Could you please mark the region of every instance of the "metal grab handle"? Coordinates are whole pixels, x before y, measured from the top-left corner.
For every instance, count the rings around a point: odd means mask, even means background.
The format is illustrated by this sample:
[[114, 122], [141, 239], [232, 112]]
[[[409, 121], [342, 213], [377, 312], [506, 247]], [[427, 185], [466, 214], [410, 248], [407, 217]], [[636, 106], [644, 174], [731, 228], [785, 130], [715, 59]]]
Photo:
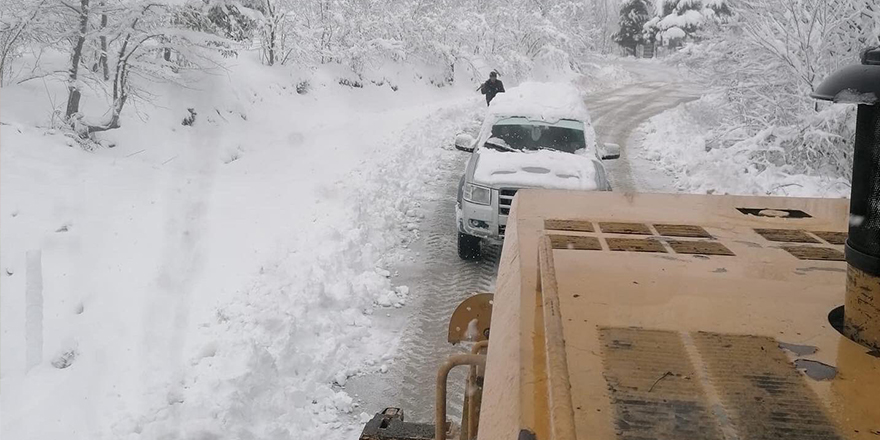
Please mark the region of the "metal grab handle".
[[[470, 440], [474, 438], [474, 434], [477, 429], [477, 416], [476, 418], [477, 405], [473, 395], [470, 395], [467, 401], [468, 404], [466, 409], [467, 413], [467, 426], [461, 426], [466, 435], [463, 439]], [[467, 384], [466, 393], [470, 393], [476, 386], [476, 380], [479, 373], [476, 365], [471, 365]], [[489, 340], [483, 340], [474, 344], [471, 351], [472, 354], [479, 354], [483, 349], [488, 350]]]
[[471, 349], [471, 353], [474, 354], [479, 354], [480, 351], [488, 348], [488, 345], [489, 341], [487, 340], [481, 340], [483, 341], [476, 342]]
[[465, 365], [472, 365], [485, 368], [486, 360], [486, 355], [466, 354], [462, 354], [449, 357], [441, 366], [438, 372], [436, 384], [435, 415], [435, 433], [434, 440], [446, 440], [446, 415], [447, 381], [449, 372], [456, 366]]

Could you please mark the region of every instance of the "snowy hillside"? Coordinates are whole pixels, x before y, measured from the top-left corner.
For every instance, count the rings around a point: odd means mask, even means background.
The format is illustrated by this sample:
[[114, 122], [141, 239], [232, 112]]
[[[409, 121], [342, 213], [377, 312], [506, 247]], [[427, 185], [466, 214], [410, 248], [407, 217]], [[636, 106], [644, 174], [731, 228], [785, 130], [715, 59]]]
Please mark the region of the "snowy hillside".
[[[411, 201], [414, 193], [437, 172], [434, 163], [449, 150], [453, 133], [471, 121], [482, 102], [474, 95], [414, 84], [400, 85], [401, 94], [386, 87], [347, 88], [318, 78], [309, 93], [300, 96], [290, 78], [243, 60], [225, 76], [205, 77], [198, 89], [158, 93], [159, 101], [140, 105], [144, 120], [133, 114], [119, 130], [107, 134], [116, 147], [86, 153], [61, 134], [42, 125], [46, 107], [27, 97], [47, 94], [37, 81], [3, 89], [0, 200], [2, 255], [2, 429], [4, 438], [144, 438], [208, 436], [228, 432], [237, 438], [300, 435], [326, 438], [329, 429], [341, 425], [338, 414], [358, 414], [350, 396], [331, 385], [361, 371], [382, 369], [396, 336], [371, 329], [371, 315], [386, 307], [406, 303], [408, 287], [393, 285], [385, 269], [391, 250], [415, 237], [422, 214]], [[25, 293], [28, 251], [42, 251], [44, 361], [26, 372]], [[189, 127], [181, 123], [194, 107], [197, 120]]]
[[[748, 138], [720, 146], [718, 128], [721, 123], [719, 116], [711, 111], [719, 105], [717, 96], [708, 95], [699, 100], [684, 104], [654, 117], [639, 130], [638, 138], [644, 147], [640, 157], [669, 178], [671, 191], [704, 194], [768, 195], [805, 197], [849, 197], [851, 180], [829, 165], [827, 159], [815, 153], [806, 160], [797, 160], [790, 147], [800, 141], [798, 128], [768, 128], [753, 138]], [[834, 130], [827, 126], [844, 125], [850, 133], [854, 131], [854, 119], [850, 114], [854, 109], [845, 105], [835, 105], [818, 116], [811, 134], [814, 140], [831, 137]], [[844, 169], [850, 166], [845, 150], [840, 153]]]
[[[548, 187], [546, 178], [513, 182], [498, 178], [527, 169], [570, 181], [560, 187], [589, 190], [602, 171], [615, 190], [846, 197], [852, 172], [853, 108], [816, 102], [808, 96], [833, 70], [856, 61], [861, 48], [880, 44], [880, 8], [875, 0], [737, 2], [725, 0], [467, 0], [378, 2], [353, 0], [5, 0], [0, 3], [0, 408], [0, 436], [5, 440], [354, 439], [370, 415], [394, 404], [430, 423], [436, 366], [454, 352], [446, 338], [448, 314], [469, 294], [493, 290], [501, 247], [474, 237], [483, 261], [460, 260], [456, 248], [466, 236], [455, 219], [463, 167], [472, 156], [452, 148], [457, 133], [477, 134], [487, 112], [480, 85], [493, 71], [508, 89], [494, 100], [488, 115], [572, 117], [588, 120], [586, 144], [618, 144], [620, 159], [579, 165], [558, 152], [487, 154], [489, 183]], [[498, 194], [511, 188], [484, 188], [486, 216], [505, 218]], [[450, 414], [461, 411], [464, 380], [450, 380]], [[529, 82], [559, 84], [535, 86], [544, 109], [515, 86]]]

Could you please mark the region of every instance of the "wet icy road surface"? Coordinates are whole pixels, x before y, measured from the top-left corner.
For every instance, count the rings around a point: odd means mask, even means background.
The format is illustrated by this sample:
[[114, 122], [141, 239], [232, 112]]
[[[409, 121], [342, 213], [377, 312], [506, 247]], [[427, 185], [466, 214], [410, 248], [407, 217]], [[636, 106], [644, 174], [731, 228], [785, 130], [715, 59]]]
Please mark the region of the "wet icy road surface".
[[[436, 372], [441, 362], [448, 356], [464, 352], [461, 347], [454, 347], [446, 342], [448, 320], [457, 305], [472, 293], [493, 290], [501, 247], [484, 247], [484, 260], [473, 262], [459, 260], [456, 251], [455, 209], [457, 185], [468, 156], [463, 153], [450, 163], [439, 164], [443, 169], [443, 177], [434, 183], [421, 202], [426, 217], [420, 228], [422, 237], [411, 245], [413, 259], [394, 268], [396, 285], [409, 285], [411, 294], [409, 302], [403, 309], [390, 311], [391, 316], [377, 318], [377, 325], [387, 326], [401, 332], [401, 340], [387, 373], [350, 378], [345, 388], [360, 404], [359, 410], [372, 415], [387, 406], [401, 407], [408, 422], [433, 422]], [[650, 168], [646, 162], [638, 157], [638, 139], [633, 138], [639, 125], [658, 113], [699, 96], [693, 85], [676, 80], [679, 76], [673, 69], [662, 66], [627, 62], [625, 67], [641, 79], [640, 83], [589, 95], [587, 101], [600, 142], [612, 142], [621, 145], [622, 153], [620, 160], [605, 162], [612, 185], [617, 191], [661, 191], [668, 188], [668, 178]], [[466, 368], [460, 366], [450, 375], [448, 404], [449, 418], [457, 423], [460, 419]]]

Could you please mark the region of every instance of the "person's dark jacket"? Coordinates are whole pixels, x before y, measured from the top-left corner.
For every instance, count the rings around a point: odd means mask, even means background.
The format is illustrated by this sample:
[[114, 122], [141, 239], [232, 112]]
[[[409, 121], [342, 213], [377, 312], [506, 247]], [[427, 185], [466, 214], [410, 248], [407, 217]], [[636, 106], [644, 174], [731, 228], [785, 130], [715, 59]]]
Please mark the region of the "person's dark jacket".
[[490, 79], [483, 83], [480, 89], [482, 94], [486, 95], [487, 106], [498, 93], [502, 93], [506, 91], [505, 90], [502, 81], [496, 79], [494, 82]]

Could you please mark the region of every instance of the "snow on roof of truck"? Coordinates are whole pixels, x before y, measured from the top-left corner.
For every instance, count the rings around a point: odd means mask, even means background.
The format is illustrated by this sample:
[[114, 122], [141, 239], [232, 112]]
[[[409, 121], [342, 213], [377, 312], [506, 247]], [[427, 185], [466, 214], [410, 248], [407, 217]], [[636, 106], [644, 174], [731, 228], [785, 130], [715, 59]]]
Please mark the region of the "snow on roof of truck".
[[516, 117], [507, 117], [497, 120], [494, 124], [495, 126], [504, 125], [532, 125], [553, 126], [584, 131], [584, 126], [582, 121], [573, 119], [561, 119], [556, 121], [538, 120], [518, 116]]
[[590, 121], [589, 113], [585, 104], [585, 98], [583, 93], [573, 85], [565, 83], [554, 83], [526, 82], [497, 95], [492, 101], [487, 114], [495, 119], [517, 116], [553, 122], [563, 119], [570, 119]]

